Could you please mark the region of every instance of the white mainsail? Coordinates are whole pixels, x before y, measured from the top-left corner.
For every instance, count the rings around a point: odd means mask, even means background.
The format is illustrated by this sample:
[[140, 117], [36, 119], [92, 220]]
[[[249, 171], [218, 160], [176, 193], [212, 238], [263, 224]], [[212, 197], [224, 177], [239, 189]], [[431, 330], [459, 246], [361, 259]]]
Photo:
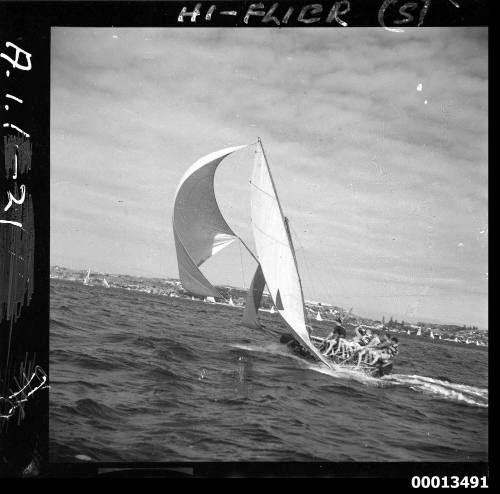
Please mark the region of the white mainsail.
[[316, 356], [327, 365], [331, 367], [331, 363], [317, 350], [310, 340], [308, 331], [306, 327], [303, 293], [287, 222], [284, 216], [278, 199], [276, 190], [260, 139], [256, 148], [254, 169], [251, 184], [251, 208], [252, 224], [258, 259], [268, 288], [275, 307], [296, 337]]
[[417, 331], [416, 335], [419, 336], [421, 336], [421, 329], [420, 327]]
[[214, 176], [217, 168], [223, 159], [232, 153], [247, 146], [237, 146], [218, 151], [205, 156], [198, 160], [186, 171], [177, 189], [174, 202], [173, 223], [174, 236], [180, 277], [183, 287], [188, 291], [201, 296], [224, 298], [219, 292], [207, 279], [198, 267], [209, 258], [238, 238], [225, 221], [219, 209], [214, 192]]
[[273, 305], [270, 310], [270, 313], [273, 314], [275, 313], [275, 310], [274, 305]]
[[316, 317], [316, 321], [323, 321], [323, 319], [319, 310], [318, 311]]
[[109, 288], [110, 288], [110, 286], [106, 279], [103, 276], [103, 283], [104, 287]]

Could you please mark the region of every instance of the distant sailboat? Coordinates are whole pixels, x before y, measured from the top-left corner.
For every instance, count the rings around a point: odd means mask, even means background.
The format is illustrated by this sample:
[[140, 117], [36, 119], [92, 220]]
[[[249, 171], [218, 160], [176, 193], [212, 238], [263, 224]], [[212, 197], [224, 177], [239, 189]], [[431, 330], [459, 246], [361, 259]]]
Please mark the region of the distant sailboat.
[[323, 321], [323, 319], [319, 310], [318, 311], [316, 317], [316, 321]]
[[430, 338], [433, 339], [434, 339], [434, 335], [432, 331], [430, 331]]
[[279, 314], [295, 338], [317, 358], [330, 367], [332, 363], [318, 351], [310, 339], [305, 319], [305, 303], [293, 245], [287, 219], [284, 215], [260, 138], [255, 148], [254, 168], [251, 182], [251, 217], [256, 253], [252, 252], [241, 238], [236, 235], [224, 219], [219, 209], [214, 190], [214, 178], [217, 167], [225, 157], [246, 147], [242, 146], [227, 148], [205, 156], [196, 162], [186, 171], [177, 189], [174, 202], [173, 228], [180, 278], [185, 289], [195, 294], [210, 297], [223, 297], [220, 293], [208, 280], [199, 268], [205, 261], [235, 240], [239, 240], [257, 262], [257, 267], [248, 292], [243, 321], [248, 327], [258, 327], [257, 314], [265, 285]]
[[410, 330], [407, 330], [407, 335], [410, 335], [411, 334]]
[[207, 296], [204, 301], [207, 303], [215, 303], [215, 298], [211, 296]]
[[84, 285], [88, 285], [90, 281], [90, 269], [89, 269], [85, 278], [83, 282]]
[[454, 342], [458, 342], [458, 338], [456, 337], [455, 336]]
[[275, 305], [271, 306], [270, 313], [273, 314], [276, 312], [274, 306]]
[[468, 344], [470, 343], [468, 338], [467, 337], [465, 343]]
[[419, 328], [416, 335], [419, 336], [421, 336], [421, 328]]
[[233, 300], [231, 296], [229, 299], [228, 305], [229, 304], [230, 306], [234, 306], [235, 305]]
[[103, 276], [103, 286], [107, 288], [110, 288], [110, 286], [106, 279]]

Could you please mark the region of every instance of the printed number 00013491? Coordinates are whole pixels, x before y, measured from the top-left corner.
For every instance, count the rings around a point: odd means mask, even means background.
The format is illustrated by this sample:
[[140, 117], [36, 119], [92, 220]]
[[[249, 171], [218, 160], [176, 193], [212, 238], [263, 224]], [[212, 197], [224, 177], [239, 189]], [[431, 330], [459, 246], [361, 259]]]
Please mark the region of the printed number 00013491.
[[411, 484], [413, 488], [484, 488], [488, 488], [487, 477], [485, 476], [480, 477], [476, 476], [466, 476], [462, 477], [456, 476], [431, 476], [433, 477], [425, 476], [413, 476], [411, 480]]

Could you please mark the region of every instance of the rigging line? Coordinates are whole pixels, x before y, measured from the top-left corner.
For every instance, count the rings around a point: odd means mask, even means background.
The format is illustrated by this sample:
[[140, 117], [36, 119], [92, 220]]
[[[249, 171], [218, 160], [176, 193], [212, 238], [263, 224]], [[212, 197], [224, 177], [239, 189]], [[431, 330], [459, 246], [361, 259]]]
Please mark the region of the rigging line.
[[278, 239], [268, 234], [263, 230], [257, 226], [257, 225], [253, 220], [252, 223], [253, 227], [260, 231], [263, 235], [275, 242], [282, 245], [282, 246], [289, 247], [289, 244], [281, 241]]
[[[292, 225], [292, 228], [295, 238], [297, 238], [300, 248], [302, 251], [303, 255], [304, 265], [306, 269], [306, 272], [308, 276], [311, 281], [314, 279], [312, 275], [312, 271], [310, 266], [307, 260], [306, 251], [296, 231]], [[322, 281], [319, 282], [323, 285], [322, 286], [324, 293], [328, 294], [328, 289], [327, 291], [326, 287]], [[314, 287], [314, 283], [312, 283], [313, 285], [314, 292], [316, 293], [315, 298], [319, 298], [315, 288]]]
[[252, 186], [261, 192], [269, 197], [273, 200], [275, 200], [275, 196], [274, 196], [271, 194], [270, 194], [256, 185], [250, 180], [249, 182], [251, 185]]
[[[342, 298], [351, 298], [356, 299], [360, 297], [354, 297], [347, 295], [345, 295], [346, 291], [340, 276], [335, 276], [335, 282], [339, 285], [342, 292]], [[326, 287], [323, 282], [319, 282], [322, 284], [323, 289], [326, 289], [325, 293], [327, 293], [330, 298], [333, 294], [333, 298], [340, 298], [340, 294], [339, 296], [336, 291]], [[326, 258], [322, 260], [330, 269], [334, 274], [336, 271], [332, 264]], [[300, 245], [304, 252], [304, 258], [307, 259], [306, 252], [305, 248], [303, 247], [297, 234], [294, 229], [294, 233], [298, 240]], [[320, 270], [324, 271], [324, 267]], [[338, 304], [337, 300], [335, 304]]]
[[239, 239], [240, 241], [238, 244], [239, 247], [240, 259], [242, 274], [243, 284], [243, 288], [247, 289], [246, 288], [246, 285], [244, 273], [242, 256], [241, 243], [241, 239]]
[[[310, 268], [309, 268], [305, 254], [305, 250], [295, 230], [292, 225], [292, 230], [294, 235], [298, 242], [301, 250], [303, 254], [303, 265], [304, 265], [307, 277], [311, 280], [313, 279]], [[309, 311], [305, 309], [306, 317], [307, 319], [311, 326], [313, 319], [313, 318]], [[314, 297], [317, 298], [317, 296]]]

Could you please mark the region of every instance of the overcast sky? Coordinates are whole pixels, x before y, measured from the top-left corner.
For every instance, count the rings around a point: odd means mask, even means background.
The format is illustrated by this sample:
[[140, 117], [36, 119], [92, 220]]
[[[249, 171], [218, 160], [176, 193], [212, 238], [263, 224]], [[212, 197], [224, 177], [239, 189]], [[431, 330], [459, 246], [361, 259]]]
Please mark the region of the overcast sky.
[[[430, 320], [487, 326], [487, 177], [487, 30], [482, 28], [417, 28], [398, 33], [381, 29], [105, 29], [56, 28], [52, 29], [51, 90], [51, 264], [96, 271], [162, 277], [178, 277], [171, 221], [174, 192], [183, 173], [197, 158], [224, 147], [250, 143], [262, 138], [282, 203], [291, 224], [306, 298], [351, 307], [358, 314], [415, 321]], [[250, 148], [231, 157], [220, 166], [216, 176], [216, 190], [222, 211], [235, 232], [252, 244], [249, 216], [249, 181], [253, 162]], [[212, 282], [248, 287], [253, 264], [235, 244], [215, 256], [203, 270]]]

